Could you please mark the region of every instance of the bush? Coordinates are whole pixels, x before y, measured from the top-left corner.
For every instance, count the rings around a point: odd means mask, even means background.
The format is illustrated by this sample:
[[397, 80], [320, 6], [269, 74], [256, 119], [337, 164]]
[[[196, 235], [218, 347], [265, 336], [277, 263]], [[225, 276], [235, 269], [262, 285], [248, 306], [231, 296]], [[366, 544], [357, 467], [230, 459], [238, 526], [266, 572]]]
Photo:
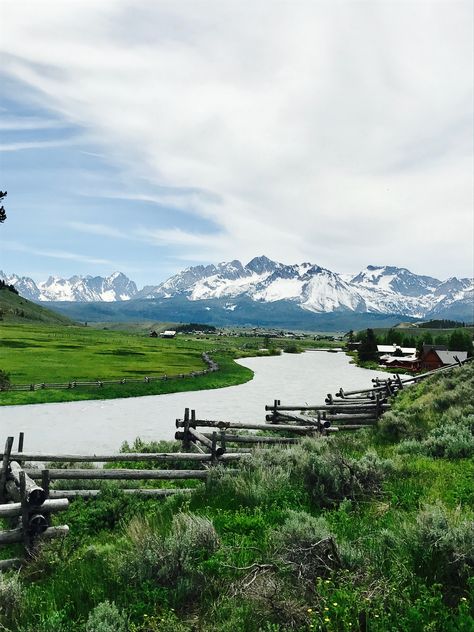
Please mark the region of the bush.
[[392, 471], [393, 466], [390, 460], [381, 460], [376, 454], [369, 452], [358, 460], [345, 456], [335, 448], [311, 456], [310, 462], [305, 477], [306, 487], [315, 505], [321, 507], [331, 506], [345, 499], [357, 499], [369, 494], [378, 494], [381, 490], [381, 486], [388, 473]]
[[448, 595], [460, 594], [466, 587], [468, 579], [474, 571], [474, 522], [470, 519], [462, 519], [460, 509], [450, 514], [441, 504], [427, 506], [418, 514], [415, 524], [405, 526], [400, 530], [401, 546], [407, 549], [410, 553], [414, 572], [432, 583], [441, 584]]
[[135, 546], [123, 563], [122, 572], [128, 577], [139, 582], [149, 579], [163, 586], [169, 586], [176, 583], [182, 579], [193, 584], [193, 580], [199, 575], [199, 563], [209, 557], [219, 547], [219, 540], [211, 520], [189, 513], [180, 513], [174, 516], [169, 533], [165, 537], [154, 531], [148, 520], [136, 518], [131, 521], [128, 530], [128, 535]]
[[0, 390], [8, 390], [10, 387], [10, 375], [6, 372], [5, 371], [0, 369]]
[[439, 426], [433, 429], [423, 441], [417, 441], [411, 440], [402, 442], [397, 448], [398, 453], [425, 455], [433, 457], [443, 457], [452, 459], [463, 458], [471, 458], [474, 454], [474, 436], [470, 428], [466, 425], [451, 423]]
[[377, 429], [379, 435], [382, 439], [394, 442], [400, 441], [403, 438], [410, 436], [413, 425], [407, 414], [401, 411], [400, 412], [388, 411], [378, 420]]
[[0, 572], [0, 628], [2, 622], [6, 622], [10, 621], [19, 613], [24, 597], [24, 588], [17, 575], [6, 575]]
[[273, 532], [272, 538], [276, 556], [278, 560], [290, 568], [292, 573], [298, 578], [308, 582], [313, 582], [317, 576], [328, 576], [336, 569], [341, 567], [341, 562], [337, 546], [333, 535], [329, 530], [326, 520], [321, 517], [316, 518], [305, 512], [297, 511], [288, 511], [288, 517], [281, 527]]
[[215, 502], [219, 500], [227, 505], [256, 507], [260, 505], [267, 506], [297, 499], [304, 493], [301, 474], [308, 460], [309, 453], [305, 442], [288, 447], [275, 447], [271, 449], [255, 449], [252, 454], [240, 463], [238, 474], [228, 474], [224, 468], [213, 468], [210, 472], [207, 484], [208, 497], [212, 496]]
[[126, 617], [117, 607], [113, 602], [111, 603], [106, 600], [95, 607], [90, 613], [85, 628], [86, 632], [127, 632], [127, 621]]

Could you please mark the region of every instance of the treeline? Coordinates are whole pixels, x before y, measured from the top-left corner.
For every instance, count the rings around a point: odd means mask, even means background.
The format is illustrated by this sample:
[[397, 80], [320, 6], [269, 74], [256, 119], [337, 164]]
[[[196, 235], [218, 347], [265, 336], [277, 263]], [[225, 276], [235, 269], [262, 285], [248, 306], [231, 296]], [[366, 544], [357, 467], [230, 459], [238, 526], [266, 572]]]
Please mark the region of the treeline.
[[175, 327], [175, 331], [181, 333], [205, 332], [209, 333], [210, 332], [216, 332], [216, 327], [211, 325], [194, 323], [185, 324], [179, 325]]
[[449, 329], [462, 328], [466, 327], [466, 323], [447, 319], [440, 319], [436, 320], [432, 320], [418, 324], [418, 328], [441, 329]]
[[13, 293], [18, 295], [20, 293], [16, 289], [13, 284], [7, 284], [4, 280], [0, 280], [0, 290], [7, 290], [13, 292]]

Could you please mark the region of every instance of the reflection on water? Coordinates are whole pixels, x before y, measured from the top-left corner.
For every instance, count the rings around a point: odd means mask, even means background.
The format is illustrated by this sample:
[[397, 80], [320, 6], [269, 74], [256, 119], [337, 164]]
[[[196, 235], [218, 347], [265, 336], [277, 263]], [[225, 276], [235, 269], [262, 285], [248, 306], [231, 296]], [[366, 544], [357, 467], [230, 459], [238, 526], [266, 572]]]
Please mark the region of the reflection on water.
[[219, 389], [134, 398], [0, 407], [0, 441], [10, 434], [25, 431], [25, 451], [43, 452], [108, 453], [117, 451], [124, 440], [131, 441], [138, 436], [145, 440], [173, 439], [175, 430], [175, 419], [182, 417], [185, 407], [194, 408], [199, 418], [262, 422], [265, 418], [264, 406], [279, 398], [282, 404], [311, 404], [322, 403], [326, 394], [336, 392], [341, 386], [346, 390], [371, 386], [372, 377], [387, 377], [387, 373], [365, 370], [350, 364], [346, 354], [315, 351], [302, 354], [285, 354], [281, 356], [243, 359], [238, 362], [256, 372], [254, 379], [246, 384]]

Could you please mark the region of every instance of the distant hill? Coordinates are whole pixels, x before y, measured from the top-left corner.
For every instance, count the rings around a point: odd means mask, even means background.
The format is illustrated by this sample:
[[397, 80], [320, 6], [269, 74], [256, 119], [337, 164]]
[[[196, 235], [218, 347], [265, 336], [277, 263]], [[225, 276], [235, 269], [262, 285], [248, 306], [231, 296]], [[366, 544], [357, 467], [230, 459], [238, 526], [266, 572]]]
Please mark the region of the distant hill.
[[218, 326], [253, 326], [287, 328], [311, 331], [335, 331], [373, 327], [390, 327], [408, 318], [397, 313], [392, 315], [359, 313], [349, 311], [318, 314], [302, 309], [292, 301], [277, 301], [270, 303], [253, 301], [249, 298], [243, 298], [230, 308], [226, 299], [211, 299], [196, 301], [191, 301], [181, 295], [170, 299], [156, 299], [89, 303], [81, 302], [54, 302], [54, 309], [78, 321], [101, 322], [113, 321], [127, 322], [140, 320], [179, 323], [200, 323]]
[[0, 288], [0, 322], [32, 323], [59, 324], [70, 325], [74, 322], [68, 317], [45, 308], [22, 297], [6, 288]]

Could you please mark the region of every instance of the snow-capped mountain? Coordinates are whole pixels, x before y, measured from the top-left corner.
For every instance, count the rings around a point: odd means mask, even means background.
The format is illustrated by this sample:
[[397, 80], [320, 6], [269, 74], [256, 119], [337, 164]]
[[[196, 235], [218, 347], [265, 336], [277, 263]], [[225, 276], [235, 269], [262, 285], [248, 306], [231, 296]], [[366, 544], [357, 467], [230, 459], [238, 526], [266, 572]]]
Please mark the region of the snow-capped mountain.
[[422, 318], [427, 314], [436, 315], [446, 310], [462, 306], [463, 313], [472, 305], [473, 279], [449, 279], [443, 282], [431, 277], [414, 274], [407, 269], [390, 266], [370, 266], [356, 275], [342, 275], [308, 262], [291, 265], [282, 264], [261, 256], [253, 259], [244, 266], [240, 261], [188, 268], [155, 287], [149, 286], [137, 293], [136, 298], [163, 299], [184, 296], [191, 301], [218, 299], [228, 299], [228, 309], [232, 308], [232, 302], [243, 297], [259, 302], [291, 301], [303, 309], [316, 313], [349, 312], [383, 314], [400, 314]]
[[112, 303], [137, 299], [135, 312], [152, 309], [153, 304], [163, 310], [166, 303], [168, 312], [174, 304], [179, 318], [185, 318], [185, 313], [205, 309], [211, 319], [212, 304], [228, 313], [239, 314], [242, 319], [253, 313], [277, 309], [279, 315], [287, 312], [310, 315], [339, 314], [397, 315], [418, 318], [432, 317], [441, 318], [446, 317], [474, 321], [474, 281], [467, 278], [452, 278], [442, 281], [427, 276], [417, 275], [404, 268], [370, 265], [356, 275], [339, 274], [309, 262], [289, 265], [273, 261], [263, 255], [244, 265], [237, 260], [212, 265], [189, 267], [156, 286], [147, 286], [138, 292], [134, 282], [118, 271], [108, 277], [74, 276], [69, 279], [50, 277], [47, 281], [35, 284], [29, 277], [8, 276], [0, 272], [0, 278], [15, 285], [21, 295], [36, 301], [75, 302], [85, 303], [102, 301]]
[[50, 276], [45, 282], [35, 283], [31, 278], [14, 275], [9, 276], [0, 271], [0, 278], [6, 282], [14, 285], [21, 295], [30, 300], [39, 301], [76, 301], [80, 302], [103, 301], [107, 302], [128, 300], [135, 296], [137, 289], [136, 284], [120, 272], [115, 272], [106, 278], [98, 276], [74, 276], [68, 279], [64, 279]]

